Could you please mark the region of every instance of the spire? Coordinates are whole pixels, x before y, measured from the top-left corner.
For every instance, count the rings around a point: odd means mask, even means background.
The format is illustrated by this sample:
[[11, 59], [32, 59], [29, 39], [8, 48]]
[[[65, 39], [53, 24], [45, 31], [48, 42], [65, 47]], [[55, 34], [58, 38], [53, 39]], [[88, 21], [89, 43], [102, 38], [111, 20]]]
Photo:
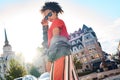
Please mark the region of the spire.
[[8, 46], [9, 44], [9, 40], [8, 42], [7, 36], [6, 29], [4, 29], [5, 39], [5, 46]]
[[83, 23], [83, 28], [81, 29], [85, 30], [83, 29], [88, 29], [88, 27], [84, 24]]
[[86, 32], [88, 29], [88, 28], [84, 23], [81, 31], [81, 33], [82, 33]]

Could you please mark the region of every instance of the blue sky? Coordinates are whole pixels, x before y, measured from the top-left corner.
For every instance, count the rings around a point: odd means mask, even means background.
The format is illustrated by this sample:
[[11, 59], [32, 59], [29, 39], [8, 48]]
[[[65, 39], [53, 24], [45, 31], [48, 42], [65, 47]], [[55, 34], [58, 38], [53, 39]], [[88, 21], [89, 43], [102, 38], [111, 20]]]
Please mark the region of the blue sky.
[[[106, 52], [111, 53], [115, 53], [120, 39], [120, 10], [120, 5], [119, 7], [120, 0], [65, 0], [51, 0], [53, 1], [57, 1], [62, 7], [64, 11], [64, 14], [60, 15], [59, 17], [63, 19], [65, 22], [69, 33], [72, 33], [82, 27], [83, 24], [87, 25], [88, 27], [92, 27], [95, 32], [96, 32], [98, 39], [102, 46], [102, 49]], [[13, 49], [13, 51], [17, 52], [21, 52], [26, 56], [28, 56], [29, 53], [30, 58], [34, 56], [36, 48], [39, 46], [41, 46], [42, 38], [42, 27], [40, 23], [41, 19], [43, 18], [39, 11], [41, 7], [44, 3], [46, 1], [51, 1], [49, 0], [0, 0], [0, 53], [2, 53], [2, 48], [4, 44], [4, 29], [5, 27], [8, 35], [8, 39]]]
[[75, 0], [75, 3], [79, 5], [83, 5], [93, 9], [97, 12], [101, 13], [107, 16], [112, 18], [113, 19], [120, 17], [120, 10], [119, 12], [120, 6], [119, 5], [120, 1], [118, 0]]

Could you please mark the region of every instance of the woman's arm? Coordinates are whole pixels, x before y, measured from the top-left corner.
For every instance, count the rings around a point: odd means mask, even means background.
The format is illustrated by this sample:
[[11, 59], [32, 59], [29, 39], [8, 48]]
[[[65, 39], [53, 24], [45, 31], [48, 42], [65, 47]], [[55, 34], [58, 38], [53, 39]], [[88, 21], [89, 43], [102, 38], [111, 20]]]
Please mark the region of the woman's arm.
[[48, 48], [48, 34], [47, 36], [48, 32], [48, 26], [43, 26], [43, 40], [42, 44], [44, 48]]
[[60, 28], [59, 27], [55, 27], [53, 30], [53, 37], [57, 35], [60, 35]]
[[48, 27], [49, 29], [48, 25], [48, 21], [44, 19], [41, 21], [41, 23], [43, 27], [42, 26], [43, 32], [43, 40], [42, 44], [44, 48], [48, 48], [48, 34], [47, 36], [48, 32]]

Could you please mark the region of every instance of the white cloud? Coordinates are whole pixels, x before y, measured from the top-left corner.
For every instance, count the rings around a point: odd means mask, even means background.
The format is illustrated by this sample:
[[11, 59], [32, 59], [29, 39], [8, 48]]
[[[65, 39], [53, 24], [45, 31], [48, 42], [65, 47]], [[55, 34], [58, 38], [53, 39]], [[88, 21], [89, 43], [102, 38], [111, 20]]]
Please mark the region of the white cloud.
[[107, 51], [105, 52], [111, 53], [115, 53], [117, 50], [118, 44], [120, 40], [120, 34], [119, 36], [120, 32], [120, 18], [116, 19], [118, 20], [113, 21], [111, 25], [106, 26], [106, 29], [104, 30], [104, 34], [100, 34], [103, 36], [102, 39], [100, 39], [103, 49]]
[[114, 23], [115, 26], [120, 26], [120, 18], [118, 18]]

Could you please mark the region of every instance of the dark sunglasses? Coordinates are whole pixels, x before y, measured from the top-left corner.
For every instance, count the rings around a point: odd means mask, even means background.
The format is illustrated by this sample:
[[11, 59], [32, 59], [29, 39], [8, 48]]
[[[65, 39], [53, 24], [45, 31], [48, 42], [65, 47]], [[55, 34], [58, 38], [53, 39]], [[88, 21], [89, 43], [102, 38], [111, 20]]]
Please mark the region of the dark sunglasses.
[[47, 20], [49, 19], [47, 18], [52, 16], [52, 12], [49, 12], [47, 16], [46, 15], [44, 19]]

